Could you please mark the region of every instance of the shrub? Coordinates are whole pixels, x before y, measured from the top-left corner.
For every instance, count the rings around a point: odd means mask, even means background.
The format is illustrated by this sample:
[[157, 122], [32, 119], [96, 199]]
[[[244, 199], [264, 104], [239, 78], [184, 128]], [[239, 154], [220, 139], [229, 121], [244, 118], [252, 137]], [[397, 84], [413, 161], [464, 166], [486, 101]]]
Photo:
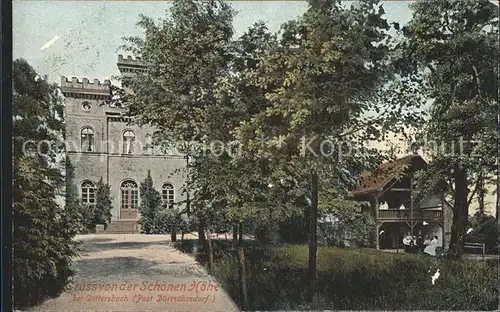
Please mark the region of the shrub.
[[[82, 226], [81, 233], [94, 233], [97, 225], [103, 225], [106, 229], [111, 221], [111, 217], [112, 203], [110, 195], [110, 186], [104, 183], [102, 177], [101, 177], [96, 186], [96, 191], [95, 204], [88, 204], [76, 203], [73, 199], [69, 199], [74, 202], [72, 205], [76, 205], [78, 208], [80, 216], [80, 222]], [[79, 199], [75, 200], [79, 202]]]
[[473, 231], [466, 238], [467, 242], [474, 243], [484, 243], [486, 248], [486, 252], [492, 254], [498, 254], [499, 242], [498, 237], [499, 233], [499, 229], [497, 220], [492, 216], [486, 216], [481, 218]]
[[150, 230], [149, 234], [164, 234], [172, 232], [174, 225], [176, 228], [182, 222], [181, 215], [179, 211], [175, 209], [165, 207], [161, 209], [157, 212], [155, 217], [152, 221], [152, 226]]

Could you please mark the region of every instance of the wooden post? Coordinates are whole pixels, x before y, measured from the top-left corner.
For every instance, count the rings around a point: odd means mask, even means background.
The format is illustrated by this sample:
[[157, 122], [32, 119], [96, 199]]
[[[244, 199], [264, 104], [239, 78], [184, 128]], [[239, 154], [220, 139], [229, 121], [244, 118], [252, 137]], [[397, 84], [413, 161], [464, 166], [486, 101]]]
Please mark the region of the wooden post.
[[211, 268], [213, 267], [213, 250], [212, 246], [211, 233], [209, 232], [207, 232], [206, 236], [206, 240], [208, 256], [208, 267]]
[[376, 231], [375, 235], [376, 233], [376, 250], [380, 250], [379, 236], [379, 232], [381, 224], [378, 222], [376, 222], [375, 231]]
[[239, 222], [239, 227], [238, 251], [239, 276], [240, 280], [240, 293], [241, 307], [242, 311], [248, 310], [248, 302], [246, 284], [246, 277], [245, 258], [243, 242], [243, 222]]
[[442, 234], [442, 246], [443, 252], [444, 252], [446, 245], [445, 235], [444, 222], [443, 223], [439, 223], [440, 228], [441, 226]]
[[410, 174], [410, 220], [411, 228], [410, 226], [411, 234], [411, 235], [413, 239], [414, 232], [414, 228], [415, 224], [413, 220], [414, 220], [413, 215], [413, 208], [414, 210], [413, 203], [413, 174]]
[[234, 223], [236, 224], [233, 224], [232, 233], [232, 247], [234, 251], [237, 247], [238, 243], [238, 224]]
[[172, 242], [176, 242], [176, 225], [174, 224], [172, 224], [171, 233], [171, 240]]
[[317, 172], [312, 172], [311, 177], [311, 204], [309, 220], [309, 246], [308, 269], [308, 275], [309, 283], [308, 287], [307, 298], [308, 302], [313, 303], [314, 298], [315, 294], [316, 284], [316, 263], [317, 241], [317, 220], [318, 198], [318, 188], [319, 178]]
[[376, 222], [375, 231], [375, 244], [376, 250], [380, 250], [379, 237], [379, 233], [380, 225], [378, 220], [379, 220], [378, 198], [378, 197], [376, 194], [374, 197], [374, 201], [375, 217], [375, 224]]

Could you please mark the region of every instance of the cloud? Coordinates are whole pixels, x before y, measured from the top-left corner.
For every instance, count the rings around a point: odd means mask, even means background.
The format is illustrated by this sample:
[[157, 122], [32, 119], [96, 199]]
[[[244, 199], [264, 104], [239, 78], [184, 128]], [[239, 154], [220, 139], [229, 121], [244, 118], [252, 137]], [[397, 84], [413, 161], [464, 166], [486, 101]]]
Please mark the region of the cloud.
[[42, 51], [47, 49], [55, 43], [60, 37], [57, 35], [55, 36], [49, 41], [43, 45], [40, 49], [41, 51], [42, 49]]

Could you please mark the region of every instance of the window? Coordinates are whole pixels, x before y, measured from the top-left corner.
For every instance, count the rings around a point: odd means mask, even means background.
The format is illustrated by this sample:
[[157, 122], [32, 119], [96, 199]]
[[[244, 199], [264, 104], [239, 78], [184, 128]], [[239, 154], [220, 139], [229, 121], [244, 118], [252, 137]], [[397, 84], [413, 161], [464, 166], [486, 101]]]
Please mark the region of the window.
[[85, 101], [80, 105], [82, 105], [82, 109], [86, 111], [89, 111], [90, 110], [92, 106], [90, 102], [86, 101]]
[[90, 152], [94, 151], [94, 134], [93, 130], [89, 127], [86, 127], [81, 130], [81, 150], [84, 152]]
[[174, 189], [173, 185], [169, 183], [165, 183], [162, 187], [162, 199], [165, 206], [169, 208], [173, 208], [174, 204]]
[[82, 202], [84, 204], [91, 204], [91, 205], [95, 204], [95, 198], [96, 188], [94, 184], [90, 181], [85, 181], [81, 184], [81, 188]]
[[123, 153], [125, 154], [129, 154], [133, 153], [133, 147], [135, 139], [135, 135], [133, 131], [128, 130], [124, 132], [123, 137]]
[[121, 183], [121, 209], [137, 209], [138, 207], [138, 189], [137, 185], [134, 181], [130, 180], [127, 180]]

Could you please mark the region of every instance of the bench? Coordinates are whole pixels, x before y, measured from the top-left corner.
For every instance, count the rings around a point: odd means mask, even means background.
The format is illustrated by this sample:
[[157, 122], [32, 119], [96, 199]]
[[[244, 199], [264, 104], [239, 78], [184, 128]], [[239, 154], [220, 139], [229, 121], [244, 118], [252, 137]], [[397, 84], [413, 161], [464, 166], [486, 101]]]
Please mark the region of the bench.
[[485, 256], [485, 244], [483, 243], [465, 243], [464, 245], [464, 249], [481, 249], [482, 253], [482, 257], [484, 260]]

